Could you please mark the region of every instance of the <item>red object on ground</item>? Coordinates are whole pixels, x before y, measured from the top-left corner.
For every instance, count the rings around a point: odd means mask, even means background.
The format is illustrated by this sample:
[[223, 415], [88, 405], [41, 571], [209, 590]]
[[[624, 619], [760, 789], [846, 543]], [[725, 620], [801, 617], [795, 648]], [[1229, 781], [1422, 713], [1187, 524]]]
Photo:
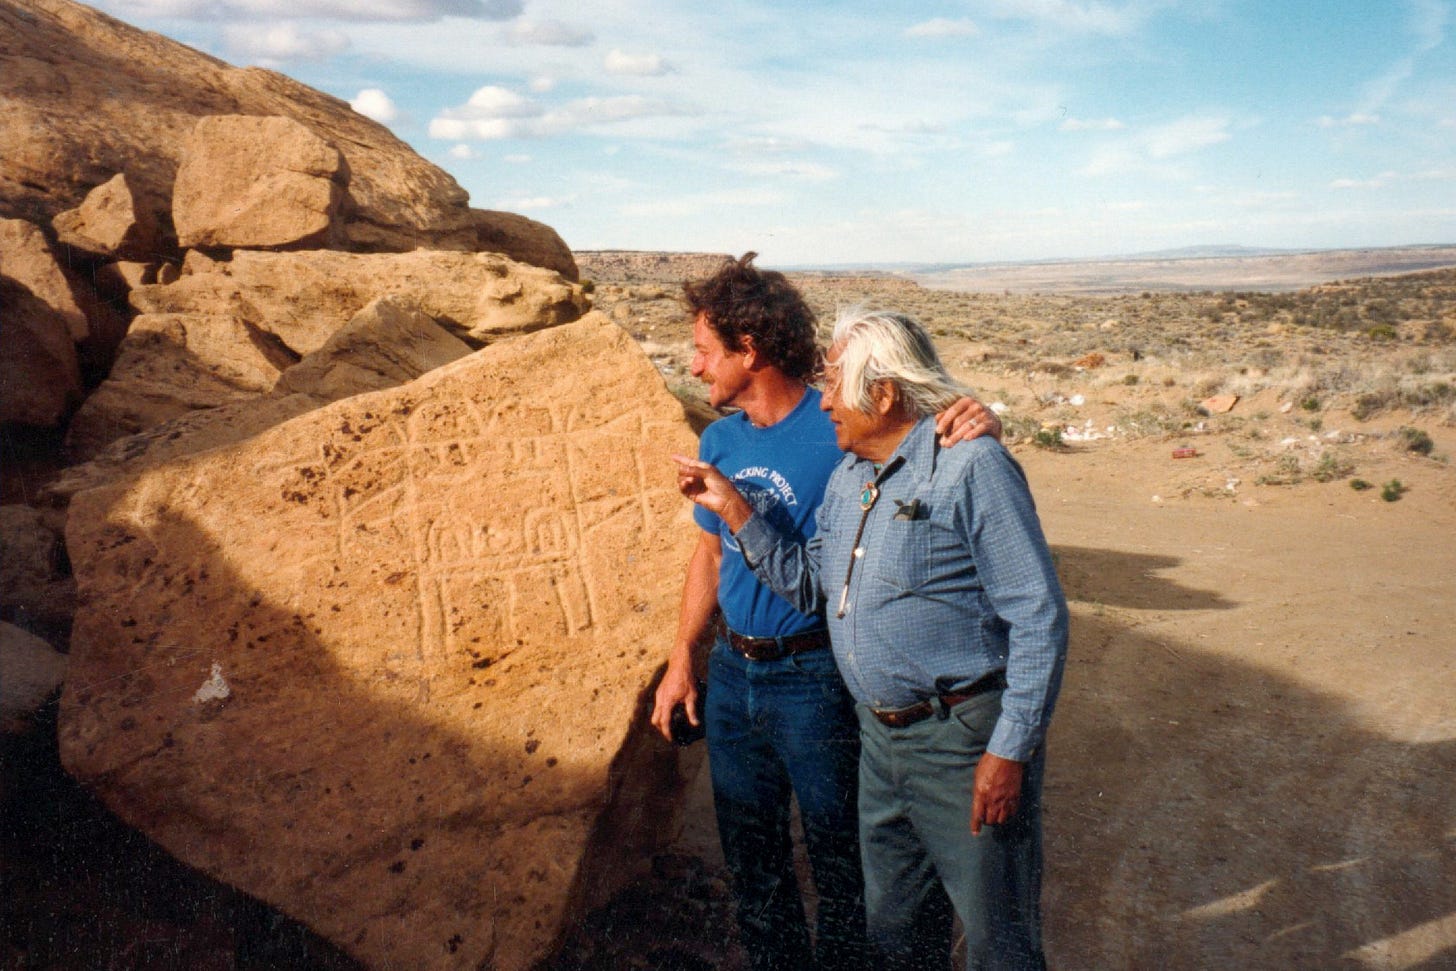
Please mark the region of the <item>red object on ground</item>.
[[1172, 457], [1176, 459], [1185, 458], [1196, 457], [1198, 453], [1194, 447], [1189, 447], [1185, 446], [1176, 448], [1172, 450]]

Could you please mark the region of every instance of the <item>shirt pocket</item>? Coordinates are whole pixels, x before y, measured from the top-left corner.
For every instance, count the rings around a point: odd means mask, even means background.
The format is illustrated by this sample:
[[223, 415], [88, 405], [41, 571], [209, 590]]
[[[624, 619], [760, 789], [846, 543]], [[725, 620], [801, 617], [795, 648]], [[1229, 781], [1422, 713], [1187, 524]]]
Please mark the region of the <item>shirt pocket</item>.
[[949, 545], [952, 536], [946, 523], [940, 521], [934, 509], [926, 508], [917, 519], [888, 518], [872, 537], [878, 548], [867, 547], [867, 555], [873, 563], [871, 573], [879, 581], [900, 593], [913, 593], [925, 587], [935, 574], [938, 564], [942, 569], [950, 552]]

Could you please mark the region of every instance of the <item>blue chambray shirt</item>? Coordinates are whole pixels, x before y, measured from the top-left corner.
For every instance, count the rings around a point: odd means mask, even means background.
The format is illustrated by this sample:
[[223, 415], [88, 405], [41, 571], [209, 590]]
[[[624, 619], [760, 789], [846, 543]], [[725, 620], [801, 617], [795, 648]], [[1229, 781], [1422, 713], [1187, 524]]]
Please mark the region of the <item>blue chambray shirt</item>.
[[855, 699], [874, 708], [902, 708], [940, 693], [954, 693], [993, 671], [1004, 670], [1007, 686], [988, 750], [1003, 758], [1027, 762], [1042, 743], [1060, 685], [1068, 639], [1068, 611], [1022, 468], [1000, 443], [985, 437], [944, 449], [937, 447], [933, 417], [924, 418], [912, 428], [878, 477], [880, 496], [866, 517], [842, 617], [837, 616], [862, 511], [861, 492], [876, 475], [871, 461], [847, 453], [832, 475], [817, 515], [817, 532], [804, 546], [792, 543], [755, 512], [736, 535], [746, 560], [760, 578], [803, 612], [825, 610], [837, 665]]

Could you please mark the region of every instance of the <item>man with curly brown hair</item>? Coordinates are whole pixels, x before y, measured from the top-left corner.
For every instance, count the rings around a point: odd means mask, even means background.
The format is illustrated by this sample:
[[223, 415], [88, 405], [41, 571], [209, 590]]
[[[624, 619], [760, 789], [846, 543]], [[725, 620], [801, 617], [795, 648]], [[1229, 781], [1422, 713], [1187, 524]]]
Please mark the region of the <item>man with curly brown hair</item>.
[[[736, 540], [718, 516], [698, 506], [694, 514], [701, 531], [688, 568], [677, 634], [655, 701], [652, 723], [670, 738], [672, 709], [683, 704], [693, 725], [705, 724], [720, 840], [737, 897], [740, 936], [754, 971], [863, 968], [865, 947], [863, 891], [857, 820], [858, 726], [852, 701], [836, 669], [822, 613], [802, 614], [759, 582], [737, 551]], [[751, 252], [706, 279], [683, 285], [694, 324], [693, 375], [706, 383], [711, 405], [740, 409], [704, 430], [698, 455], [724, 472], [758, 511], [788, 535], [807, 542], [830, 474], [841, 458], [833, 427], [820, 408], [820, 392], [810, 385], [820, 363], [812, 310], [784, 274], [755, 268]], [[816, 931], [812, 944], [792, 858], [789, 810], [796, 799], [818, 900]], [[940, 417], [946, 444], [1001, 430], [997, 418], [972, 399], [964, 398]], [[700, 713], [694, 674], [694, 647], [710, 638], [706, 703]]]

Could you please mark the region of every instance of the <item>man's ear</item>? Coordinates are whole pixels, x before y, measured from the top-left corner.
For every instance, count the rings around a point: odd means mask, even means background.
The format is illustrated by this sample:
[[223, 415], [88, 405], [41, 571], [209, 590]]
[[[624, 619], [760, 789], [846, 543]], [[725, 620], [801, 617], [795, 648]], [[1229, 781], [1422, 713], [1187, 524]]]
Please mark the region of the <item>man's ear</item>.
[[741, 337], [741, 352], [744, 356], [744, 367], [751, 370], [755, 368], [757, 357], [757, 350], [752, 335], [745, 335]]
[[874, 412], [880, 416], [886, 416], [895, 411], [898, 406], [899, 393], [897, 387], [890, 381], [883, 378], [874, 382], [870, 389], [871, 407]]

